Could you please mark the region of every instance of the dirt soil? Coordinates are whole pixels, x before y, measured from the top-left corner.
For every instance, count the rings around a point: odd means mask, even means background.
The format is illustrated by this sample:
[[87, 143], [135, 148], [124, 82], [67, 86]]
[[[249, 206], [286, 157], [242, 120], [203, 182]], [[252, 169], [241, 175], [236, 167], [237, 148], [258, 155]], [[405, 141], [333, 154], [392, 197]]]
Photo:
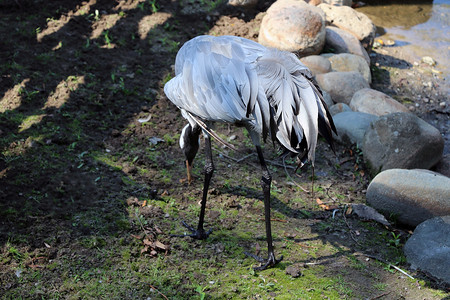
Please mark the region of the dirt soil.
[[[394, 216], [389, 227], [351, 214], [351, 204], [365, 203], [365, 191], [370, 181], [359, 150], [338, 145], [336, 156], [322, 140], [318, 144], [314, 185], [311, 180], [311, 169], [307, 166], [294, 175], [294, 160], [282, 162], [272, 145], [266, 145], [264, 151], [274, 178], [272, 189], [274, 241], [277, 255], [284, 255], [284, 261], [273, 268], [257, 273], [251, 268], [257, 263], [246, 256], [243, 251], [266, 253], [262, 195], [259, 184], [260, 168], [247, 133], [241, 128], [218, 125], [218, 132], [241, 150], [237, 153], [214, 144], [215, 172], [207, 206], [206, 227], [215, 229], [207, 241], [199, 241], [171, 236], [183, 233], [182, 220], [195, 224], [199, 211], [198, 201], [201, 197], [203, 152], [199, 153], [194, 166], [195, 181], [189, 186], [185, 180], [184, 158], [178, 146], [178, 138], [185, 121], [163, 93], [163, 86], [173, 75], [172, 65], [179, 47], [189, 39], [202, 34], [235, 35], [257, 40], [262, 14], [272, 2], [262, 2], [252, 9], [227, 7], [208, 0], [154, 1], [150, 0], [80, 1], [2, 0], [0, 4], [0, 217], [0, 295], [2, 299], [108, 298], [119, 299], [216, 299], [441, 299], [448, 297], [449, 287], [423, 273], [410, 270], [402, 253], [402, 247], [412, 230], [396, 226]], [[373, 53], [374, 88], [389, 94], [411, 107], [412, 111], [438, 128], [446, 138], [446, 154], [448, 150], [449, 108], [439, 104], [446, 101], [445, 82], [427, 65], [408, 60], [397, 47], [385, 47]]]

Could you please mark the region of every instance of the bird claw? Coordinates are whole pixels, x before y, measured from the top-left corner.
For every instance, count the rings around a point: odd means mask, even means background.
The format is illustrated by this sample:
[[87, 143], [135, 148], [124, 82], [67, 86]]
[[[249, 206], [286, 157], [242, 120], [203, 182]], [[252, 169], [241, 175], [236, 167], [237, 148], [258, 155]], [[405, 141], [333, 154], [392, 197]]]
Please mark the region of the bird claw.
[[182, 220], [181, 224], [188, 229], [191, 233], [191, 234], [184, 233], [183, 235], [173, 235], [171, 236], [180, 237], [185, 237], [187, 236], [192, 238], [201, 240], [206, 239], [207, 239], [210, 234], [212, 233], [212, 229], [210, 229], [207, 231], [206, 232], [203, 228], [201, 229], [196, 229], [191, 226], [185, 222], [183, 221]]
[[266, 259], [263, 258], [259, 256], [252, 254], [248, 252], [244, 252], [246, 255], [253, 258], [262, 264], [264, 264], [259, 267], [254, 267], [252, 268], [256, 271], [259, 271], [264, 270], [277, 264], [283, 260], [283, 256], [282, 256], [278, 259], [276, 259], [273, 252], [271, 253], [269, 253], [269, 257]]

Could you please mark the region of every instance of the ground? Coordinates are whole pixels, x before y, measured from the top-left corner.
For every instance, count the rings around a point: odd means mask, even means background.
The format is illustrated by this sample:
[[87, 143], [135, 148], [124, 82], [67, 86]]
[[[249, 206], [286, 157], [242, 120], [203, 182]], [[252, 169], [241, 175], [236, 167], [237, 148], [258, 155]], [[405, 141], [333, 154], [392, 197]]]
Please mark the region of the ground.
[[[2, 0], [0, 4], [0, 69], [0, 294], [3, 299], [105, 298], [124, 299], [246, 298], [251, 299], [438, 299], [448, 297], [448, 287], [422, 273], [409, 270], [401, 249], [411, 230], [397, 226], [393, 215], [389, 226], [362, 219], [351, 213], [351, 204], [365, 203], [365, 191], [370, 181], [358, 149], [337, 146], [336, 156], [322, 140], [318, 145], [314, 182], [308, 165], [294, 175], [294, 160], [283, 162], [269, 143], [263, 149], [274, 179], [271, 194], [274, 243], [277, 256], [285, 259], [274, 268], [258, 272], [253, 271], [256, 262], [245, 255], [245, 251], [264, 254], [266, 250], [259, 165], [247, 133], [241, 128], [218, 125], [218, 133], [238, 147], [239, 153], [214, 145], [213, 154], [216, 167], [207, 205], [206, 227], [215, 229], [206, 241], [171, 236], [185, 232], [179, 221], [196, 224], [202, 187], [203, 151], [196, 158], [193, 171], [195, 181], [187, 185], [183, 156], [177, 143], [185, 121], [163, 93], [163, 86], [173, 75], [172, 67], [177, 50], [186, 41], [200, 34], [237, 35], [256, 40], [262, 14], [272, 2], [265, 2], [250, 10], [224, 7], [210, 0], [157, 1], [153, 0], [81, 1]], [[441, 79], [432, 72], [418, 72], [420, 67], [396, 55], [394, 50], [387, 48], [373, 57], [374, 87], [413, 107], [415, 112], [442, 130], [448, 125], [448, 108], [441, 107], [442, 93], [436, 91]], [[418, 94], [430, 100], [417, 106]], [[415, 279], [411, 279], [397, 269], [404, 270]]]

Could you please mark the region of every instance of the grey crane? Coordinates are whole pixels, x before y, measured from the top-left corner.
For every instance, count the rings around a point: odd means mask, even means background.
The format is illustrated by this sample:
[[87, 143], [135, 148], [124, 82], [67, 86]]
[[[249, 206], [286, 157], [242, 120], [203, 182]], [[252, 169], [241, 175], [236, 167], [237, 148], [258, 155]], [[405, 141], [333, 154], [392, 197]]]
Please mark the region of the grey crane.
[[205, 139], [205, 176], [198, 227], [194, 228], [182, 222], [191, 232], [188, 236], [197, 239], [206, 239], [211, 232], [204, 229], [204, 220], [208, 189], [214, 170], [211, 147], [211, 137], [228, 146], [233, 147], [216, 135], [212, 127], [213, 123], [218, 121], [244, 126], [248, 131], [256, 150], [262, 170], [261, 184], [264, 196], [266, 236], [268, 247], [268, 259], [246, 253], [261, 263], [260, 270], [274, 265], [282, 260], [275, 258], [271, 229], [270, 208], [270, 196], [271, 176], [264, 159], [260, 141], [266, 141], [269, 136], [273, 143], [278, 142], [285, 151], [298, 155], [302, 163], [308, 160], [314, 165], [315, 150], [318, 134], [322, 135], [333, 148], [332, 130], [336, 132], [332, 118], [323, 100], [321, 92], [311, 79], [311, 73], [298, 59], [294, 54], [265, 47], [248, 39], [232, 36], [199, 36], [185, 43], [178, 52], [175, 63], [175, 76], [164, 87], [165, 95], [177, 106], [188, 123], [183, 129], [180, 138], [180, 146], [185, 155], [188, 179], [191, 180], [190, 170], [199, 147], [199, 138], [202, 131]]

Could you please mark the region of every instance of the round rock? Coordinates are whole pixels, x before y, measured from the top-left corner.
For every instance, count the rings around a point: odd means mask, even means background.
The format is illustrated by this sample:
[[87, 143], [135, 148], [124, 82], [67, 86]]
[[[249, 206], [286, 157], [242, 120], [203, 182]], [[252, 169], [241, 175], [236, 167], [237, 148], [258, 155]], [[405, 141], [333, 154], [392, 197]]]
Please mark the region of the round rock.
[[301, 62], [309, 68], [313, 76], [315, 76], [318, 74], [327, 73], [332, 71], [330, 70], [332, 70], [330, 61], [324, 57], [317, 55], [310, 55], [312, 56], [307, 56], [300, 59]]
[[326, 46], [335, 50], [336, 53], [349, 53], [353, 54], [358, 55], [364, 58], [368, 65], [370, 65], [370, 58], [368, 54], [364, 48], [356, 37], [350, 33], [342, 29], [336, 27], [330, 26], [326, 26]]
[[370, 113], [375, 115], [380, 116], [396, 112], [403, 112], [408, 113], [409, 109], [394, 99], [387, 95], [379, 91], [368, 88], [357, 91], [353, 96], [349, 105], [352, 110], [362, 112]]
[[408, 113], [399, 112], [382, 116], [370, 125], [364, 137], [362, 144], [363, 155], [367, 166], [373, 176], [382, 171], [395, 168], [408, 169], [418, 168], [423, 169], [428, 169], [435, 165], [442, 157], [444, 145], [444, 141], [440, 133], [437, 129], [415, 115]]
[[334, 123], [337, 130], [338, 135], [333, 137], [339, 142], [346, 145], [350, 145], [355, 144], [360, 147], [364, 138], [365, 133], [370, 124], [378, 118], [377, 116], [365, 113], [348, 111], [336, 114], [333, 118]]
[[347, 104], [343, 103], [337, 103], [329, 107], [330, 114], [333, 116], [339, 113], [344, 112], [351, 112], [352, 110]]
[[412, 226], [416, 226], [426, 220], [437, 216], [450, 215], [450, 178], [431, 171], [416, 169], [412, 170], [398, 169], [391, 169], [380, 173], [370, 183], [366, 193], [367, 203], [387, 216], [395, 216], [400, 223]]
[[412, 236], [409, 238], [404, 247], [404, 252], [408, 262], [411, 264], [411, 268], [415, 270], [419, 269], [434, 277], [439, 280], [443, 281], [448, 285], [450, 285], [450, 215], [433, 218], [422, 223], [416, 228]]
[[267, 10], [267, 14], [263, 17], [258, 38], [259, 43], [265, 46], [272, 47], [291, 52], [296, 52], [301, 56], [305, 56], [320, 53], [325, 43], [325, 15], [321, 9], [315, 6], [310, 5], [303, 1], [289, 0], [278, 0]]
[[369, 84], [359, 72], [329, 72], [331, 73], [319, 74], [315, 77], [321, 89], [327, 92], [331, 95], [332, 100], [336, 103], [343, 102], [341, 103], [349, 104], [355, 92], [356, 92], [364, 88], [370, 88]]
[[337, 55], [330, 56], [328, 60], [330, 61], [333, 71], [347, 72], [351, 71], [355, 71], [360, 73], [365, 79], [370, 84], [372, 79], [371, 76], [371, 72], [369, 66], [364, 58], [358, 55], [351, 54], [347, 53], [335, 54]]
[[326, 20], [328, 24], [332, 24], [351, 33], [360, 41], [362, 45], [366, 50], [370, 51], [375, 37], [376, 31], [376, 27], [369, 17], [362, 13], [357, 11], [352, 8], [348, 6], [339, 6], [331, 5], [324, 3], [318, 6], [325, 12], [326, 16]]

